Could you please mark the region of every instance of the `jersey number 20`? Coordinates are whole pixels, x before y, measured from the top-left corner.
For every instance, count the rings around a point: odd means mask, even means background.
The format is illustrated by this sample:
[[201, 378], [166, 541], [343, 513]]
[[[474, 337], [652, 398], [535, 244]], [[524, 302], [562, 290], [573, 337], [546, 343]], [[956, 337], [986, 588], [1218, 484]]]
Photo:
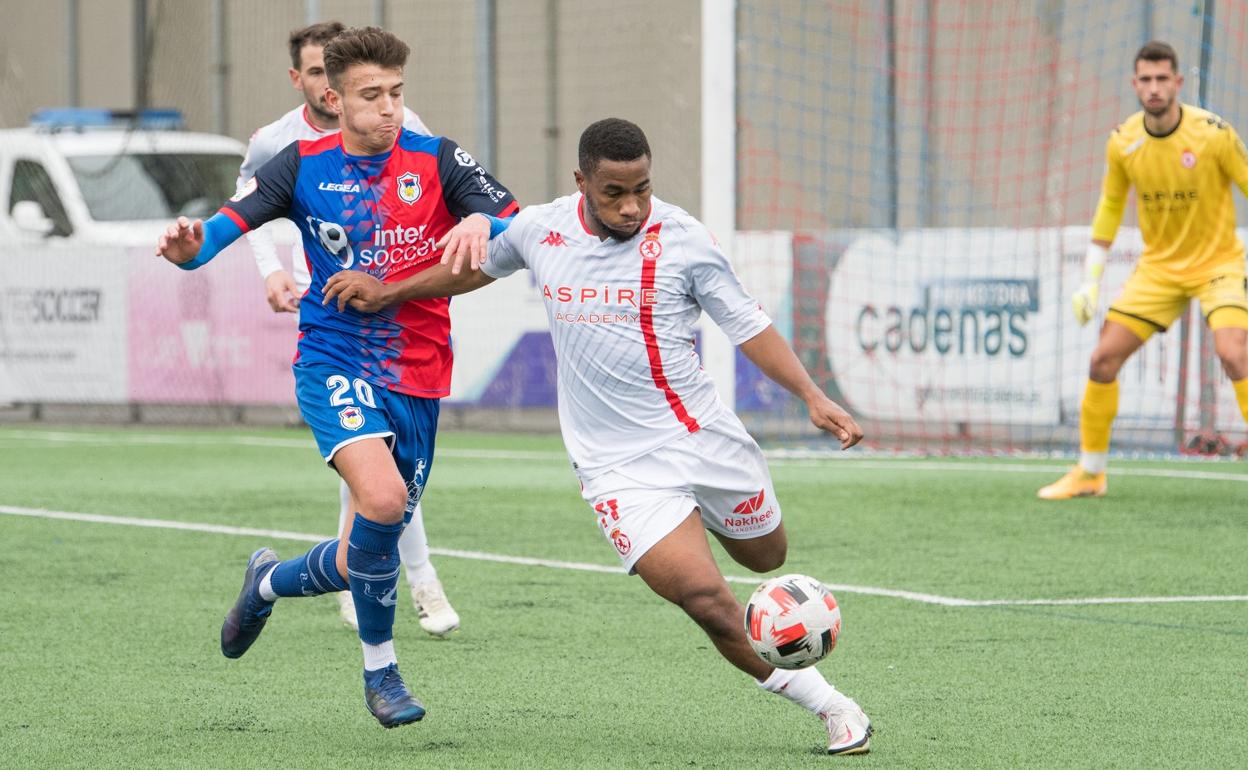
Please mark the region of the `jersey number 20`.
[[330, 400], [330, 406], [343, 406], [352, 405], [356, 402], [348, 393], [353, 387], [354, 393], [361, 404], [370, 408], [375, 408], [375, 401], [373, 392], [370, 384], [360, 378], [356, 378], [352, 381], [341, 375], [333, 375], [326, 379], [326, 387], [331, 391]]

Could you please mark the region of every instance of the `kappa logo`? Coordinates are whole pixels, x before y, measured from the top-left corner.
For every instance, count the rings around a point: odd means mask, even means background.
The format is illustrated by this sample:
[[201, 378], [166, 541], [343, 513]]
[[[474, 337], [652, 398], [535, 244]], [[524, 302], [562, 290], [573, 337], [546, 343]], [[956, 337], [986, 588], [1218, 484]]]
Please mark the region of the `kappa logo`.
[[559, 247], [566, 247], [567, 245], [561, 233], [551, 230], [546, 237], [539, 241], [540, 245], [545, 245]]
[[341, 426], [346, 430], [357, 431], [364, 425], [365, 419], [361, 409], [356, 406], [347, 406], [338, 413]]
[[647, 232], [642, 242], [639, 246], [639, 251], [643, 258], [648, 261], [655, 261], [661, 256], [663, 248], [657, 232]]
[[748, 499], [737, 505], [734, 509], [734, 513], [743, 515], [754, 513], [762, 508], [765, 500], [765, 490], [761, 490], [758, 494]]
[[409, 205], [413, 204], [420, 199], [422, 192], [419, 175], [407, 172], [397, 177], [397, 195], [403, 202]]

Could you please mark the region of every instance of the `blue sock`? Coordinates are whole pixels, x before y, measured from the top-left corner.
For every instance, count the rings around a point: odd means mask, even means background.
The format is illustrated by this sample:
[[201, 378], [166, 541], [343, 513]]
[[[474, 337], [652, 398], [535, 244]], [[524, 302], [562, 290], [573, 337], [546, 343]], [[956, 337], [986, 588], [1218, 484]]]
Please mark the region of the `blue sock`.
[[356, 607], [360, 639], [367, 644], [381, 644], [392, 639], [399, 568], [398, 540], [403, 529], [403, 522], [390, 525], [379, 524], [366, 519], [357, 512], [350, 532], [347, 559], [349, 583]]
[[273, 590], [280, 597], [314, 596], [326, 593], [342, 591], [348, 588], [347, 582], [339, 573], [335, 563], [339, 542], [336, 538], [319, 543], [302, 555], [282, 562], [275, 567], [270, 579]]

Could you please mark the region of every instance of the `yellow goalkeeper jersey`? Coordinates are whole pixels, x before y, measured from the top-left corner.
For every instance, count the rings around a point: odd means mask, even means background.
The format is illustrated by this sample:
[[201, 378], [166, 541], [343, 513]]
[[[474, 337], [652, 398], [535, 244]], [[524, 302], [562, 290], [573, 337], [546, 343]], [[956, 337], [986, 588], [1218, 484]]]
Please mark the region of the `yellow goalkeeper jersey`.
[[1107, 144], [1107, 169], [1093, 226], [1092, 239], [1112, 241], [1121, 222], [1129, 185], [1136, 189], [1138, 218], [1145, 246], [1139, 262], [1176, 276], [1189, 276], [1230, 263], [1243, 264], [1245, 250], [1235, 231], [1235, 213], [1230, 182], [1234, 182], [1248, 196], [1248, 151], [1231, 126], [1214, 113], [1182, 103], [1180, 123], [1166, 136], [1151, 135], [1145, 128], [1143, 111], [1133, 114], [1114, 130]]

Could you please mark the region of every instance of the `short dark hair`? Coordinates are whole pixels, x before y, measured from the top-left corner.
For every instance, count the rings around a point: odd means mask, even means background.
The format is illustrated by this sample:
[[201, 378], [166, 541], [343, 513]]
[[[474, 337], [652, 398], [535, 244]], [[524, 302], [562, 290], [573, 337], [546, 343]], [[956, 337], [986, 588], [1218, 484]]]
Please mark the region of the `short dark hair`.
[[651, 151], [645, 134], [637, 125], [629, 121], [617, 118], [607, 118], [593, 123], [584, 130], [579, 140], [578, 161], [580, 171], [585, 175], [593, 174], [601, 160], [622, 161], [631, 161], [643, 157], [651, 158]]
[[318, 23], [291, 31], [289, 38], [289, 48], [293, 69], [301, 70], [301, 53], [303, 48], [308, 45], [324, 46], [335, 37], [344, 31], [345, 27], [342, 23], [335, 21]]
[[1174, 48], [1166, 42], [1154, 40], [1143, 45], [1137, 53], [1132, 67], [1142, 60], [1154, 62], [1167, 61], [1171, 63], [1173, 72], [1177, 73], [1179, 69], [1178, 57]]
[[326, 71], [330, 84], [336, 90], [340, 90], [340, 77], [350, 65], [363, 63], [375, 64], [385, 69], [401, 69], [405, 65], [410, 50], [407, 44], [392, 33], [378, 27], [348, 28], [331, 40], [324, 48], [324, 59]]

